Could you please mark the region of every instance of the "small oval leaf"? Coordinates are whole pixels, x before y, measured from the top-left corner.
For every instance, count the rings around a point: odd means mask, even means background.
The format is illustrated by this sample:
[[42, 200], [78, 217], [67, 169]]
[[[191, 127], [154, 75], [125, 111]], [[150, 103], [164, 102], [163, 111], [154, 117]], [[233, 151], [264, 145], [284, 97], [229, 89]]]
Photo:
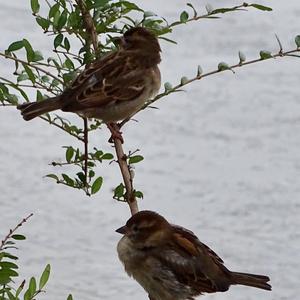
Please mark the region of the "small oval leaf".
[[23, 235], [19, 234], [15, 234], [11, 236], [13, 239], [18, 240], [24, 240], [27, 238]]
[[91, 193], [93, 194], [97, 193], [100, 189], [102, 185], [103, 181], [103, 178], [102, 177], [98, 177], [94, 182], [92, 185], [91, 189]]
[[40, 290], [45, 286], [48, 281], [50, 274], [51, 268], [50, 264], [47, 264], [40, 278], [39, 284], [39, 288]]

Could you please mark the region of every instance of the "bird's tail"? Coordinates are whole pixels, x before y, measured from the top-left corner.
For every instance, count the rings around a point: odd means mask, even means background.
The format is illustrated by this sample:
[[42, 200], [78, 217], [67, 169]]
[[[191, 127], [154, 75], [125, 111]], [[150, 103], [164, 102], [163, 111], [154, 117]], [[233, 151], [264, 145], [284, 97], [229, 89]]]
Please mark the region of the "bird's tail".
[[24, 120], [28, 121], [36, 117], [41, 115], [61, 108], [62, 107], [62, 103], [60, 95], [56, 97], [50, 98], [37, 102], [30, 102], [21, 104], [17, 106], [17, 109], [19, 109], [24, 119]]
[[268, 276], [252, 274], [235, 272], [231, 272], [231, 274], [233, 278], [233, 284], [245, 285], [248, 286], [254, 287], [266, 290], [270, 290], [272, 289], [271, 285], [267, 283], [270, 279]]

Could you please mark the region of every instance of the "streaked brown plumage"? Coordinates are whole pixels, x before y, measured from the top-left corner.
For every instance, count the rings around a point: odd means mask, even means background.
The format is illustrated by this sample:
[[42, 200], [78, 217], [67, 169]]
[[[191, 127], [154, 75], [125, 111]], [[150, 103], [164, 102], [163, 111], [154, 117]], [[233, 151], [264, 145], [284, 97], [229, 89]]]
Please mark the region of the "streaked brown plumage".
[[97, 118], [102, 120], [106, 123], [115, 122], [129, 117], [140, 109], [148, 99], [157, 93], [160, 87], [160, 73], [158, 67], [160, 60], [160, 47], [157, 38], [149, 30], [139, 27], [128, 30], [119, 40], [119, 50], [110, 53], [89, 65], [61, 95], [40, 102], [26, 103], [22, 104], [17, 107], [21, 112], [25, 120], [30, 120], [42, 114], [60, 109], [67, 112], [74, 112], [89, 118]]
[[127, 221], [126, 225], [116, 230], [118, 232], [124, 235], [118, 244], [117, 248], [119, 257], [124, 265], [126, 271], [129, 275], [134, 277], [139, 283], [148, 293], [150, 299], [161, 300], [181, 300], [192, 299], [196, 296], [206, 293], [223, 292], [228, 290], [231, 285], [244, 285], [258, 288], [266, 290], [271, 290], [271, 285], [268, 284], [269, 276], [236, 272], [232, 272], [225, 267], [223, 261], [217, 254], [204, 244], [190, 231], [182, 227], [168, 223], [168, 221], [157, 213], [150, 211], [141, 211], [133, 216]]

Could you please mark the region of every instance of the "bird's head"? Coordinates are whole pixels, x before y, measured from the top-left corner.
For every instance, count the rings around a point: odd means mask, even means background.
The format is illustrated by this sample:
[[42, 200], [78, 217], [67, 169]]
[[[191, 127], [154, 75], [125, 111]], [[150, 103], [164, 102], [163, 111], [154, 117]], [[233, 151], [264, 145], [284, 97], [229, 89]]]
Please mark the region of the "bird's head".
[[133, 27], [125, 32], [123, 38], [125, 45], [125, 47], [138, 49], [136, 48], [141, 48], [145, 50], [157, 51], [157, 52], [161, 51], [159, 43], [157, 37], [149, 30], [143, 27]]
[[134, 215], [127, 221], [125, 225], [115, 231], [124, 235], [129, 238], [134, 245], [138, 248], [142, 248], [155, 247], [163, 244], [172, 232], [172, 227], [165, 218], [158, 214], [154, 212], [150, 211], [140, 211]]

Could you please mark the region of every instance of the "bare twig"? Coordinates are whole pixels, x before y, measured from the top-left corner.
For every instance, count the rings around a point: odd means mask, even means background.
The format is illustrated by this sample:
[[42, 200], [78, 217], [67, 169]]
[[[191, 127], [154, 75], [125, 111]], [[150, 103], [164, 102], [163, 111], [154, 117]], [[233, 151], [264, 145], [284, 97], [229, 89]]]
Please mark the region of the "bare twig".
[[84, 125], [84, 165], [85, 183], [86, 193], [88, 193], [88, 180], [87, 182], [88, 174], [88, 119], [85, 117], [83, 117]]
[[129, 206], [132, 215], [133, 215], [139, 211], [138, 206], [138, 204], [135, 195], [134, 196], [133, 181], [132, 174], [131, 174], [129, 166], [127, 162], [127, 157], [124, 152], [121, 140], [119, 138], [115, 137], [114, 138], [113, 130], [109, 127], [110, 131], [111, 131], [117, 157], [117, 160], [122, 176], [126, 191], [125, 198], [125, 199]]
[[9, 232], [1, 242], [0, 247], [0, 251], [4, 249], [3, 248], [5, 245], [8, 239], [12, 237], [11, 236], [15, 233], [17, 229], [23, 225], [29, 218], [33, 216], [33, 213], [30, 214], [26, 217], [19, 223], [18, 223], [14, 229], [10, 229]]

